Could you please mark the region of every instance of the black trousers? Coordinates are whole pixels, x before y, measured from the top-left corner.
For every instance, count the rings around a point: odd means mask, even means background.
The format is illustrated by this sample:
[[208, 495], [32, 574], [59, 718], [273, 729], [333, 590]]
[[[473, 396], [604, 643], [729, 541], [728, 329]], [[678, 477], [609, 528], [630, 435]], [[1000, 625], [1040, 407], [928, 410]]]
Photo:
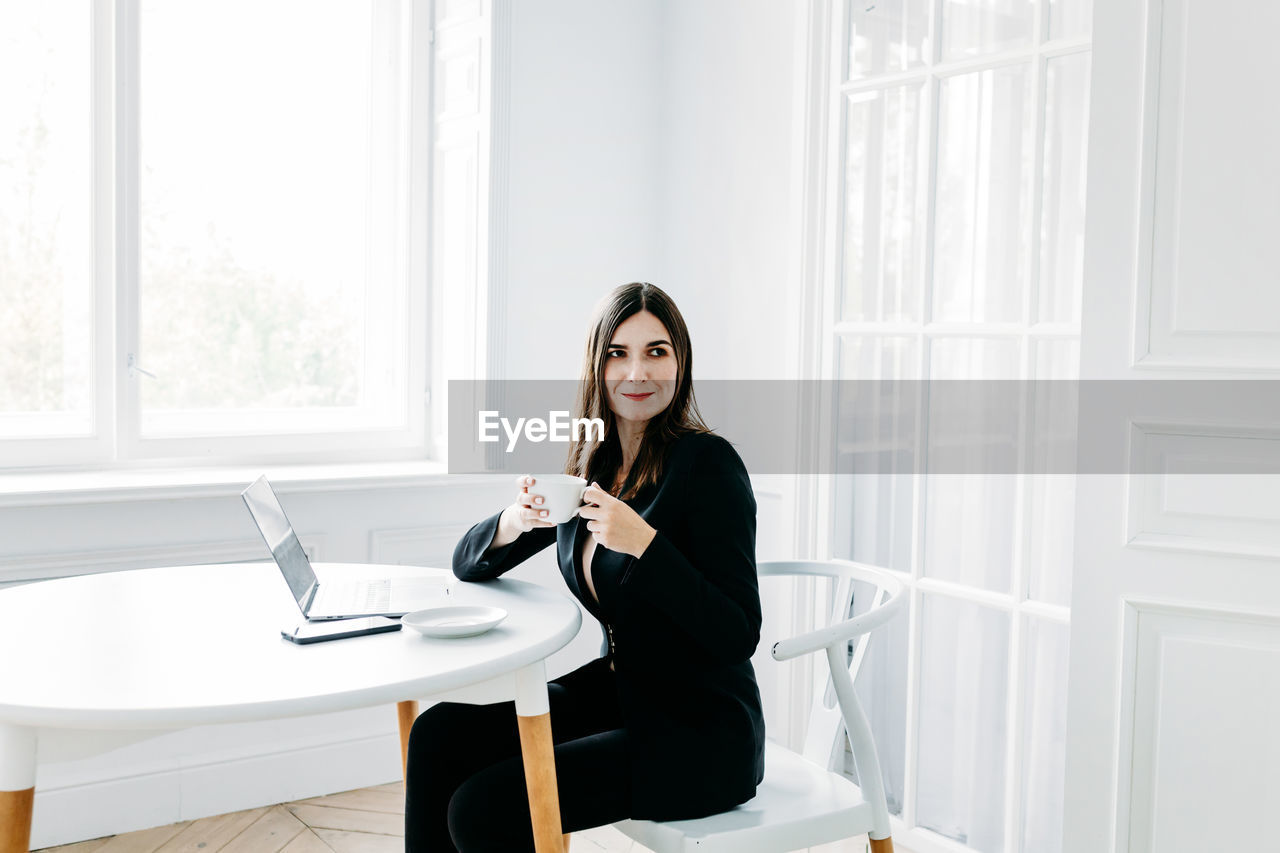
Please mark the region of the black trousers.
[[[413, 724], [409, 743], [406, 782], [405, 853], [475, 853], [533, 851], [534, 846], [514, 701], [487, 705], [442, 702], [424, 711]], [[627, 736], [621, 721], [613, 675], [606, 660], [600, 658], [548, 684], [550, 711], [562, 829], [566, 833], [611, 823], [629, 816], [631, 801]]]

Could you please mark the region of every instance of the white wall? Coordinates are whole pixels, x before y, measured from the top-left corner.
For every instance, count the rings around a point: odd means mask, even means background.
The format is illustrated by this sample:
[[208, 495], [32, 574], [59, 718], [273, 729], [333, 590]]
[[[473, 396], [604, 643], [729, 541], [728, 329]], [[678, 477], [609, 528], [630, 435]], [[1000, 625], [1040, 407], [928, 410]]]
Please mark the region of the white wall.
[[512, 4], [508, 291], [505, 379], [577, 379], [591, 308], [611, 287], [631, 281], [661, 279], [659, 211], [660, 184], [659, 145], [663, 122], [657, 67], [661, 53], [663, 4], [658, 2], [599, 2], [595, 0], [553, 0]]
[[803, 4], [752, 0], [676, 0], [602, 3], [589, 0], [513, 4], [512, 108], [510, 124], [509, 275], [506, 350], [507, 378], [577, 378], [591, 309], [614, 286], [636, 280], [654, 282], [674, 297], [690, 327], [695, 350], [696, 378], [791, 378], [797, 376], [799, 302], [792, 255], [798, 239], [793, 197], [793, 89], [797, 78], [795, 36]]
[[803, 3], [760, 0], [671, 0], [667, 1], [661, 62], [663, 115], [661, 141], [662, 194], [660, 210], [663, 286], [681, 306], [695, 345], [695, 376], [721, 379], [781, 379], [798, 377], [799, 289], [791, 256], [797, 242], [798, 213], [793, 202], [793, 90], [798, 72], [794, 38]]
[[[648, 279], [672, 293], [692, 328], [698, 378], [779, 378], [796, 376], [799, 308], [794, 280], [790, 93], [794, 83], [794, 31], [799, 4], [724, 0], [645, 2], [544, 0], [512, 3], [508, 293], [504, 325], [506, 378], [576, 378], [589, 314], [596, 300], [618, 283]], [[388, 707], [298, 721], [215, 727], [174, 733], [82, 761], [57, 760], [52, 737], [41, 749], [33, 843], [37, 847], [396, 779], [400, 773], [394, 711]], [[233, 560], [259, 556], [259, 542], [239, 501], [237, 484], [191, 496], [0, 508], [0, 572], [29, 577], [195, 561], [202, 552]], [[506, 477], [328, 491], [300, 483], [282, 488], [282, 502], [305, 541], [325, 560], [447, 565], [454, 541], [471, 524], [510, 501]], [[792, 483], [772, 477], [756, 480], [761, 560], [792, 554]], [[588, 616], [583, 634], [550, 664], [557, 675], [594, 655], [599, 638]], [[519, 570], [519, 575], [560, 584], [550, 549]], [[766, 694], [776, 679], [767, 660], [759, 665]], [[770, 718], [786, 697], [773, 697]]]

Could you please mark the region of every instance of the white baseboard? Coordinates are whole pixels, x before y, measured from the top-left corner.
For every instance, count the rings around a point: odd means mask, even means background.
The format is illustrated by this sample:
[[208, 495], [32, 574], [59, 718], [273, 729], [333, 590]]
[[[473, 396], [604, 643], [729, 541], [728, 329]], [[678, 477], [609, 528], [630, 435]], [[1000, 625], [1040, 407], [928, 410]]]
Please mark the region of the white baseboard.
[[43, 788], [37, 780], [31, 849], [65, 844], [178, 822], [395, 781], [401, 777], [399, 738], [393, 727], [388, 733], [350, 733], [351, 737], [274, 749], [260, 747], [252, 754], [229, 758], [223, 755], [179, 756], [165, 769], [146, 770], [148, 762], [110, 772], [102, 760], [94, 760], [99, 772], [86, 774], [82, 768], [72, 775], [95, 779]]

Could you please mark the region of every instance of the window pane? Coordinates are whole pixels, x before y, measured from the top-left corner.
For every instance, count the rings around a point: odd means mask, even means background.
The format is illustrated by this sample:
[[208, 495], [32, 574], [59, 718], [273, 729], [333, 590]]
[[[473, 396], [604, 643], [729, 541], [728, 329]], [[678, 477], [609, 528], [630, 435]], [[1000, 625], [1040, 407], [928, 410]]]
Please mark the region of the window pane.
[[1087, 37], [1091, 34], [1093, 0], [1048, 0], [1049, 39], [1057, 39], [1079, 37]]
[[855, 2], [849, 5], [849, 78], [854, 79], [881, 73], [905, 70], [924, 63], [928, 31], [928, 11], [925, 0], [886, 0], [872, 4]]
[[[389, 404], [396, 378], [404, 312], [397, 314], [394, 199], [383, 172], [395, 163], [397, 57], [374, 1], [175, 3], [147, 0], [142, 3], [141, 363], [159, 377], [142, 383], [143, 433], [323, 428], [339, 422], [314, 418], [317, 409], [364, 411]], [[305, 418], [287, 418], [289, 410], [312, 410]]]
[[840, 475], [835, 478], [833, 507], [837, 521], [834, 529], [833, 552], [836, 557], [894, 569], [905, 572], [911, 569], [913, 518], [913, 477], [906, 475]]
[[1059, 853], [1062, 849], [1067, 695], [1066, 680], [1068, 661], [1069, 631], [1066, 626], [1039, 619], [1028, 619], [1023, 677], [1024, 689], [1022, 739], [1023, 814], [1020, 850], [1038, 853]]
[[920, 680], [918, 775], [916, 811], [918, 824], [985, 853], [1002, 851], [1005, 807], [1006, 703], [1010, 623], [1008, 614], [941, 596], [924, 595]]
[[937, 197], [935, 218], [933, 316], [936, 321], [1010, 322], [1022, 319], [1023, 283], [1027, 281], [1029, 268], [1031, 181], [1034, 148], [1030, 69], [1024, 64], [946, 78], [940, 85]]
[[918, 321], [920, 314], [923, 256], [923, 229], [921, 222], [925, 204], [921, 174], [926, 142], [921, 119], [921, 86], [913, 85], [854, 95], [848, 101], [848, 138], [845, 195], [843, 320], [853, 321]]
[[1006, 593], [1011, 592], [1016, 490], [1015, 464], [1017, 399], [1010, 384], [961, 380], [1007, 379], [1017, 376], [1018, 342], [1013, 339], [948, 338], [931, 341], [930, 377], [945, 382], [931, 383], [928, 419], [927, 472], [925, 483], [925, 536], [923, 570], [925, 575]]
[[1011, 337], [939, 337], [929, 341], [929, 374], [932, 379], [943, 380], [1000, 380], [1019, 378], [1019, 340]]
[[1016, 531], [1013, 526], [1016, 489], [1013, 476], [973, 475], [928, 476], [925, 480], [925, 535], [923, 571], [926, 576], [1005, 593], [1011, 592], [1013, 550]]
[[837, 361], [839, 378], [843, 380], [913, 380], [921, 378], [921, 361], [916, 337], [901, 335], [842, 335], [839, 340], [839, 351]]
[[1039, 475], [1026, 478], [1026, 499], [1028, 507], [1029, 547], [1026, 572], [1028, 587], [1026, 594], [1030, 599], [1067, 607], [1071, 604], [1071, 572], [1074, 544], [1075, 477], [1069, 475]]
[[943, 0], [942, 43], [944, 59], [992, 53], [1023, 47], [1030, 43], [1033, 31], [1035, 0]]
[[1037, 378], [1052, 380], [1079, 380], [1080, 352], [1080, 342], [1078, 338], [1071, 338], [1045, 339], [1032, 342], [1034, 373]]
[[0, 373], [0, 437], [82, 435], [91, 431], [92, 276], [90, 211], [92, 198], [89, 4], [0, 3], [0, 188]]
[[1086, 52], [1048, 59], [1046, 65], [1046, 114], [1041, 232], [1039, 315], [1042, 321], [1079, 323], [1082, 286], [1090, 56]]
[[920, 376], [918, 344], [912, 336], [843, 336], [839, 342], [839, 374], [840, 384], [837, 475], [833, 481], [835, 524], [833, 547], [837, 556], [904, 571], [911, 570], [914, 506], [914, 461], [918, 424], [912, 415], [918, 408], [918, 402], [898, 400], [895, 395], [915, 392], [914, 384], [879, 380], [915, 379]]
[[1036, 381], [1033, 434], [1036, 438], [1033, 470], [1056, 473], [1030, 476], [1025, 479], [1028, 523], [1027, 594], [1032, 599], [1065, 606], [1070, 605], [1074, 540], [1075, 478], [1070, 472], [1074, 469], [1078, 411], [1078, 384], [1073, 381], [1079, 374], [1079, 341], [1071, 339], [1035, 341], [1034, 365]]

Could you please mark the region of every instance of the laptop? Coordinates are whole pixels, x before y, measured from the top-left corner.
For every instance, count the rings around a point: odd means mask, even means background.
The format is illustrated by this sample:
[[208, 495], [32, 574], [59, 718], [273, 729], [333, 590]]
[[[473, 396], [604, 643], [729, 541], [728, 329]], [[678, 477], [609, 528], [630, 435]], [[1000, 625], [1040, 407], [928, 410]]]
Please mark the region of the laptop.
[[389, 578], [333, 583], [319, 581], [269, 482], [262, 476], [242, 492], [242, 497], [306, 619], [314, 621], [376, 615], [399, 617], [413, 611], [440, 605], [448, 589], [448, 578]]

